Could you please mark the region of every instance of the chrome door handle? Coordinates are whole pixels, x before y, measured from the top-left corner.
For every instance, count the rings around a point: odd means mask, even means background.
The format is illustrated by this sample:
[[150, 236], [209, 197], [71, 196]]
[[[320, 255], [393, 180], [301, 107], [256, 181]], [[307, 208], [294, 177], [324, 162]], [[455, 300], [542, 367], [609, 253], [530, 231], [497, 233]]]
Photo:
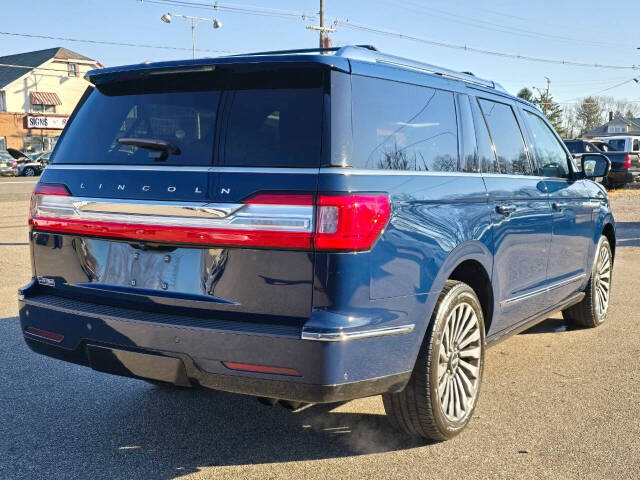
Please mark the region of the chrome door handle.
[[516, 210], [516, 206], [511, 204], [504, 204], [502, 205], [498, 205], [496, 208], [497, 213], [502, 214], [500, 215], [508, 216], [515, 212]]
[[562, 211], [569, 207], [569, 204], [564, 202], [555, 202], [552, 204], [552, 208], [556, 211]]

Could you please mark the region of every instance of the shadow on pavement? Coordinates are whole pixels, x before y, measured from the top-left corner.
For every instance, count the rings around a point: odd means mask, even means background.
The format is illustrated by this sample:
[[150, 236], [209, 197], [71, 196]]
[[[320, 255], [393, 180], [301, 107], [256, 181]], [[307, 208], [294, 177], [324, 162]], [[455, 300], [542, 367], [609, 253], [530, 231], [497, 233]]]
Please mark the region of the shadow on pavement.
[[559, 333], [576, 329], [577, 328], [568, 323], [562, 318], [561, 314], [557, 314], [555, 317], [547, 319], [520, 333], [521, 334]]
[[314, 406], [296, 415], [280, 407], [264, 406], [252, 397], [205, 390], [183, 389], [151, 385], [142, 381], [108, 375], [39, 355], [29, 351], [22, 340], [18, 318], [0, 319], [0, 336], [5, 340], [0, 348], [0, 377], [4, 379], [0, 391], [3, 406], [0, 412], [4, 440], [0, 442], [0, 471], [12, 478], [145, 478], [168, 479], [196, 472], [202, 467], [244, 465], [335, 458], [413, 448], [424, 446], [425, 442], [407, 437], [392, 428], [384, 415], [373, 413], [347, 413], [334, 411], [340, 404]]
[[640, 247], [640, 222], [616, 222], [616, 244], [620, 247]]

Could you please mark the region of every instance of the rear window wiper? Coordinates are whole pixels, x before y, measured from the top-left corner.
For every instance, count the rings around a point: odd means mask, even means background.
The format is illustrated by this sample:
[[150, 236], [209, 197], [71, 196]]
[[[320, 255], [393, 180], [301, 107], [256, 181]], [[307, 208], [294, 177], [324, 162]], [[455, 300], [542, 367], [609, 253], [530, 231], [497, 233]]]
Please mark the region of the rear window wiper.
[[149, 157], [158, 160], [166, 160], [168, 154], [179, 155], [181, 152], [178, 147], [168, 142], [161, 140], [138, 138], [121, 138], [116, 140], [120, 144], [144, 148], [150, 150]]

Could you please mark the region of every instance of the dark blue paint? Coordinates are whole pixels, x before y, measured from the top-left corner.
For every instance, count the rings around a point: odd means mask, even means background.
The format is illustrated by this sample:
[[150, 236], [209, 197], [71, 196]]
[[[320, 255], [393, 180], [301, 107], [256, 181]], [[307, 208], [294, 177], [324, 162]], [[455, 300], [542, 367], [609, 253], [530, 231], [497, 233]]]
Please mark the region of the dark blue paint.
[[[495, 337], [513, 326], [564, 301], [585, 286], [601, 233], [613, 220], [604, 189], [574, 171], [568, 179], [477, 173], [403, 173], [327, 171], [305, 173], [204, 171], [88, 170], [73, 169], [44, 171], [41, 182], [65, 184], [75, 196], [188, 201], [240, 202], [260, 192], [299, 193], [332, 192], [386, 192], [391, 198], [392, 215], [381, 237], [369, 252], [337, 253], [147, 245], [141, 250], [138, 244], [40, 233], [33, 233], [34, 275], [56, 279], [55, 287], [30, 286], [20, 307], [21, 324], [65, 334], [61, 348], [81, 351], [86, 342], [186, 355], [203, 371], [215, 375], [231, 375], [220, 362], [229, 361], [296, 368], [302, 376], [281, 379], [292, 384], [333, 385], [367, 380], [411, 371], [444, 283], [458, 266], [470, 260], [482, 266], [491, 282], [493, 300], [488, 337]], [[325, 56], [262, 58], [250, 66], [254, 69], [262, 62], [316, 62], [339, 69], [331, 74], [331, 95], [326, 98], [323, 165], [348, 166], [353, 154], [349, 72], [467, 94], [473, 103], [476, 95], [509, 103], [522, 123], [521, 102], [497, 91], [415, 71]], [[326, 332], [363, 330], [415, 324], [414, 333], [345, 342], [319, 342], [299, 339], [302, 327]], [[89, 75], [93, 81], [104, 82], [125, 77], [143, 77], [153, 69], [182, 68], [222, 63], [245, 64], [246, 57], [103, 69]], [[158, 291], [157, 281], [166, 273], [154, 261], [166, 253], [182, 257], [182, 270], [166, 293]], [[64, 313], [62, 308], [30, 307], [27, 302], [53, 298], [77, 313]], [[150, 268], [134, 271], [130, 257], [139, 250]], [[548, 292], [547, 287], [583, 273], [585, 279]], [[274, 379], [275, 375], [233, 372], [234, 377]], [[126, 283], [132, 275], [139, 275], [141, 289], [129, 288]], [[516, 209], [506, 216], [497, 210], [506, 205]], [[519, 302], [504, 302], [540, 292]], [[525, 144], [530, 145], [529, 131], [524, 129]]]

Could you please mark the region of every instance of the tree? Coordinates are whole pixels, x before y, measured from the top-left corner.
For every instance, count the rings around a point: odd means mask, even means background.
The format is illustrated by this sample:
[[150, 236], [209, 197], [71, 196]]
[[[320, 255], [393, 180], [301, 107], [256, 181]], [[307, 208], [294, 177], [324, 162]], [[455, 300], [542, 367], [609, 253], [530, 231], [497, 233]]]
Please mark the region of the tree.
[[529, 89], [525, 87], [520, 90], [517, 94], [518, 97], [523, 99], [531, 103], [534, 103], [534, 96], [533, 92]]
[[517, 94], [518, 97], [536, 105], [547, 118], [559, 135], [564, 136], [566, 132], [563, 123], [563, 112], [561, 106], [556, 102], [554, 100], [548, 88], [545, 91], [537, 89], [539, 94], [536, 97], [531, 90], [525, 87], [520, 90]]
[[580, 101], [580, 102], [576, 108], [575, 115], [577, 124], [580, 129], [580, 134], [582, 135], [591, 130], [601, 125], [603, 112], [601, 104], [596, 97], [586, 97]]
[[563, 125], [563, 112], [561, 106], [556, 102], [555, 102], [551, 93], [547, 90], [534, 100], [534, 103], [539, 107], [560, 136], [564, 136], [566, 132]]

